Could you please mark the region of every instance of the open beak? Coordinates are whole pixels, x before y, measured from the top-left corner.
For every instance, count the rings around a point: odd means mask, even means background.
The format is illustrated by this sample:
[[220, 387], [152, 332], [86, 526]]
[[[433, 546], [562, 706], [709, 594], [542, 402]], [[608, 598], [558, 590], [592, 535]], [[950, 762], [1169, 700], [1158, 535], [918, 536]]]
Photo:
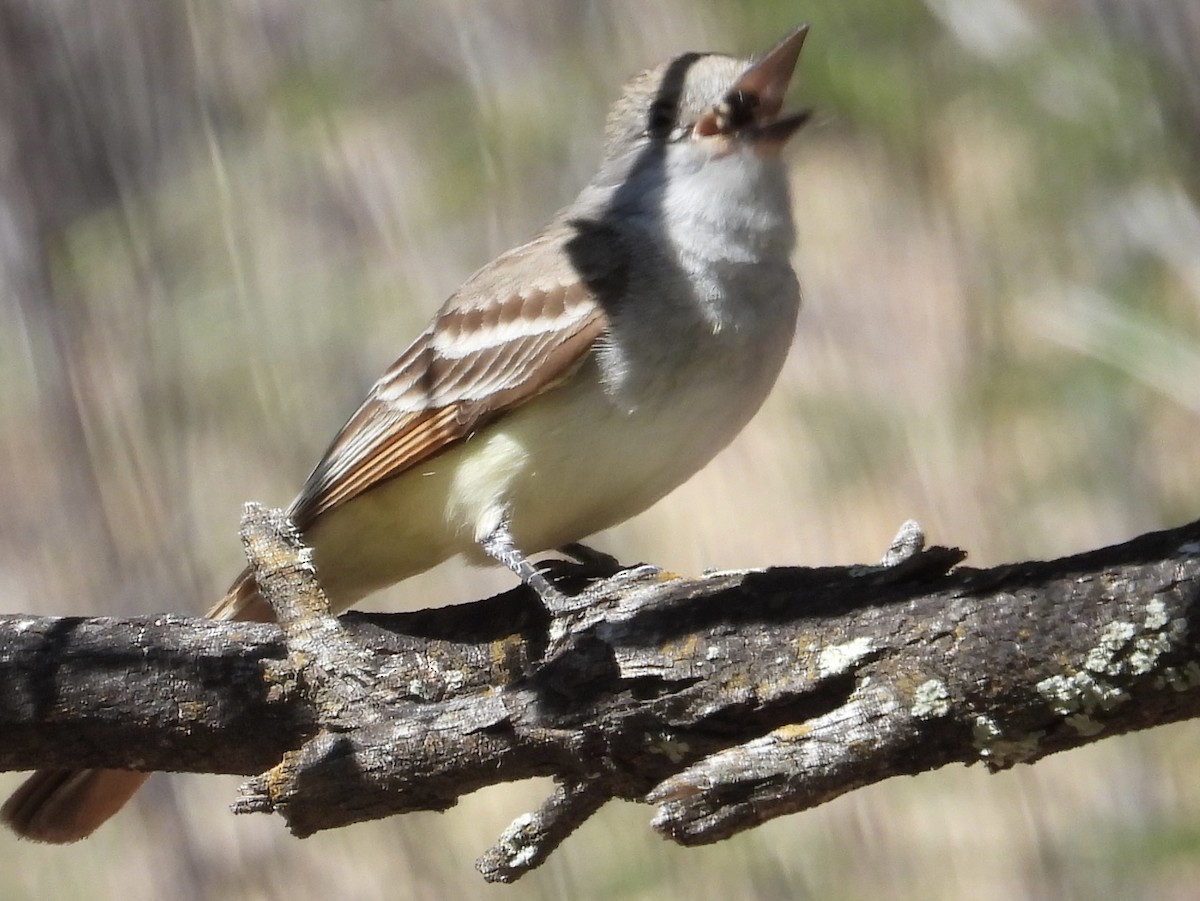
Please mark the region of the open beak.
[[760, 152], [777, 152], [783, 145], [811, 116], [811, 109], [780, 116], [783, 102], [809, 28], [805, 23], [786, 36], [772, 49], [750, 66], [730, 89], [723, 100], [703, 117], [696, 127], [700, 135], [734, 134], [752, 141]]
[[778, 150], [811, 116], [812, 111], [807, 108], [781, 117], [783, 102], [808, 31], [808, 24], [803, 24], [788, 35], [770, 51], [747, 70], [735, 85], [735, 89], [756, 92], [760, 99], [754, 137], [761, 148]]

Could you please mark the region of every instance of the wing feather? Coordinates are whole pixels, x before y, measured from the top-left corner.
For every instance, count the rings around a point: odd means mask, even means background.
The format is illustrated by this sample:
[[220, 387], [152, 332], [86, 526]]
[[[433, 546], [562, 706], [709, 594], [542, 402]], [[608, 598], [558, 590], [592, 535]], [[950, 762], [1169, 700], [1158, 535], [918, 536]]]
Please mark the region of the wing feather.
[[608, 319], [591, 291], [565, 259], [555, 279], [522, 277], [539, 249], [536, 243], [506, 255], [476, 275], [439, 312], [431, 326], [392, 365], [333, 441], [289, 511], [295, 524], [303, 530], [320, 514], [343, 504], [457, 443], [498, 415], [533, 398], [572, 373], [608, 326]]

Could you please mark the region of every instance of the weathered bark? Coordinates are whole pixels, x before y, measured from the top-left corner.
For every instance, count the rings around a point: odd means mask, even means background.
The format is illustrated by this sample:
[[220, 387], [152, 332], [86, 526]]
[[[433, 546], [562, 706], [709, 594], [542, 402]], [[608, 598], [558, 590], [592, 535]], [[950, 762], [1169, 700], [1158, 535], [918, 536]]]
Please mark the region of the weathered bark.
[[[568, 834], [610, 798], [639, 799], [658, 806], [653, 827], [682, 844], [710, 842], [890, 776], [979, 761], [996, 770], [1122, 732], [1191, 717], [1200, 712], [1200, 650], [1192, 624], [1200, 598], [1200, 523], [1058, 561], [950, 571], [962, 553], [933, 547], [886, 566], [721, 573], [690, 581], [641, 568], [594, 584], [571, 621], [552, 621], [524, 588], [481, 602], [410, 614], [329, 616], [302, 548], [288, 540], [279, 520], [260, 511], [246, 519], [247, 547], [282, 625], [222, 624], [168, 616], [134, 620], [0, 617], [0, 768], [102, 766], [264, 774], [247, 783], [235, 810], [280, 812], [297, 835], [409, 810], [446, 808], [477, 787], [539, 775], [555, 775], [559, 786], [540, 810], [519, 818], [478, 864], [488, 880], [511, 880], [538, 864]], [[552, 632], [567, 636], [542, 660]]]

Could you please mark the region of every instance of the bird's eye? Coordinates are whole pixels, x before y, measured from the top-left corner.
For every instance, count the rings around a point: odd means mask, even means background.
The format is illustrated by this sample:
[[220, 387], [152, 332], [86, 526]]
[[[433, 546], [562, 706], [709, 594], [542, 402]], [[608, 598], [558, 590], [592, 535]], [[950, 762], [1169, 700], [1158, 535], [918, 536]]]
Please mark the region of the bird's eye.
[[754, 121], [756, 111], [760, 104], [760, 99], [757, 94], [751, 93], [741, 90], [732, 90], [716, 108], [717, 118], [721, 131], [726, 133], [736, 131], [750, 124]]

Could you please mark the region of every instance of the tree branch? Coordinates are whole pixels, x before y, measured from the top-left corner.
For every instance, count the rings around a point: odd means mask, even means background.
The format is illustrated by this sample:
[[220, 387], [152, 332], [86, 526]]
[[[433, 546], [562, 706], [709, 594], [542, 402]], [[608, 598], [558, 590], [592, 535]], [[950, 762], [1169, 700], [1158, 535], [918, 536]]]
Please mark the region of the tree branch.
[[[243, 524], [248, 553], [281, 625], [222, 623], [168, 616], [132, 620], [1, 617], [0, 639], [0, 769], [97, 766], [253, 774], [234, 809], [280, 813], [297, 835], [411, 810], [446, 808], [481, 785], [553, 775], [558, 787], [538, 811], [519, 817], [477, 865], [489, 881], [511, 881], [540, 863], [571, 832], [612, 797], [656, 804], [653, 828], [684, 845], [711, 842], [887, 777], [980, 760], [994, 771], [1123, 732], [1195, 716], [1200, 708], [1200, 648], [1193, 625], [1200, 602], [1200, 523], [1057, 561], [951, 571], [963, 554], [903, 539], [880, 566], [717, 573], [692, 581], [642, 568], [591, 584], [574, 620], [554, 623], [524, 588], [480, 602], [408, 614], [330, 616], [305, 550], [280, 516], [255, 508]], [[578, 568], [561, 563], [559, 575], [567, 592], [584, 584]], [[555, 651], [542, 661], [552, 632]]]

